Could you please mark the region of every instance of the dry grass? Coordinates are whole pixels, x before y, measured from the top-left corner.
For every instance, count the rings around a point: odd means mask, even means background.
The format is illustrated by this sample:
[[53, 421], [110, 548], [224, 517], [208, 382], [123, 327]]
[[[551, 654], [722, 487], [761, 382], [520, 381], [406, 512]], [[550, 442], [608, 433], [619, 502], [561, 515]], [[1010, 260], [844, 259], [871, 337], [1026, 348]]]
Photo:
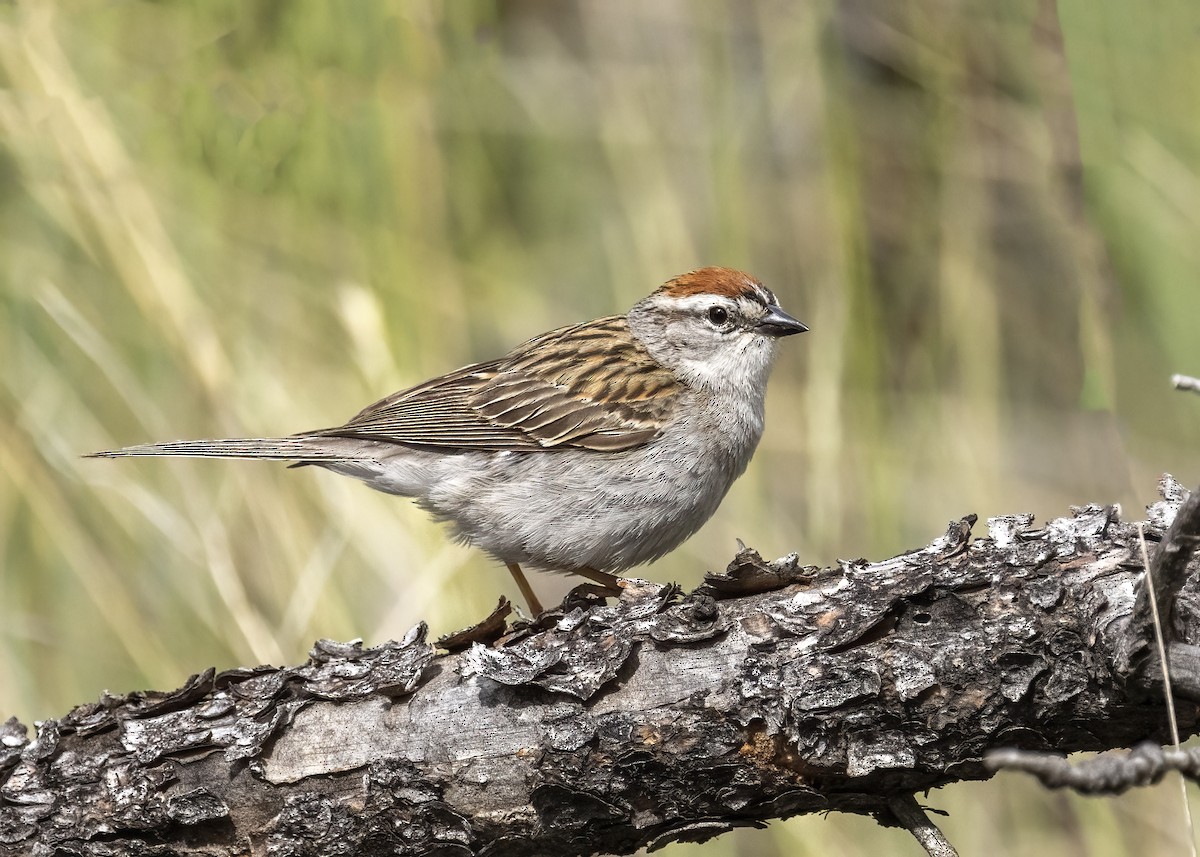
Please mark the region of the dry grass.
[[[26, 2], [0, 7], [0, 714], [34, 720], [111, 690], [170, 685], [207, 666], [299, 661], [314, 637], [386, 639], [425, 617], [440, 633], [478, 616], [512, 585], [501, 569], [448, 541], [414, 509], [328, 474], [235, 463], [80, 461], [81, 452], [150, 439], [292, 432], [341, 420], [381, 394], [503, 349], [554, 325], [623, 309], [669, 275], [707, 263], [754, 270], [813, 331], [788, 345], [771, 386], [767, 435], [754, 464], [705, 531], [645, 573], [691, 584], [741, 537], [768, 555], [797, 550], [809, 562], [890, 554], [926, 540], [964, 512], [1061, 514], [1071, 502], [1119, 500], [1135, 516], [1161, 470], [1198, 481], [1197, 401], [1169, 390], [1171, 372], [1200, 372], [1200, 126], [1189, 81], [1200, 79], [1200, 7], [1180, 1], [1137, 11], [1116, 0], [989, 5], [588, 2], [572, 5], [394, 2]], [[934, 793], [928, 803], [953, 811], [944, 828], [966, 854], [1183, 854], [1177, 799], [1157, 789], [1106, 802], [1046, 794], [1013, 776]], [[859, 819], [800, 819], [670, 854], [917, 854], [915, 842]]]

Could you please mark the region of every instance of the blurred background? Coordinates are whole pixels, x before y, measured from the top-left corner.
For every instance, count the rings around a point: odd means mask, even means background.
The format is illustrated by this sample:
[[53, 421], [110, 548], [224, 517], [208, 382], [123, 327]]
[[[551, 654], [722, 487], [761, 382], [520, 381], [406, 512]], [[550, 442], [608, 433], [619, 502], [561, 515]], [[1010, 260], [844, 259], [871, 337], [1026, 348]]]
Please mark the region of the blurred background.
[[[317, 2], [313, 0], [30, 0], [0, 6], [0, 717], [54, 717], [108, 689], [171, 688], [207, 666], [300, 663], [316, 637], [382, 642], [425, 618], [435, 636], [475, 621], [515, 587], [502, 567], [453, 543], [416, 508], [329, 473], [247, 462], [80, 460], [81, 453], [157, 439], [281, 434], [338, 423], [384, 394], [506, 349], [557, 325], [624, 310], [671, 275], [712, 263], [753, 271], [812, 332], [784, 343], [768, 397], [768, 429], [756, 458], [711, 523], [680, 549], [640, 574], [691, 586], [732, 557], [738, 536], [770, 558], [796, 550], [807, 564], [889, 556], [925, 543], [964, 513], [1064, 515], [1070, 504], [1119, 502], [1137, 518], [1164, 470], [1190, 485], [1200, 483], [1200, 398], [1170, 389], [1171, 372], [1200, 373], [1200, 5], [1191, 0], [1130, 4], [1121, 0], [815, 0], [811, 2]], [[948, 834], [965, 854], [1186, 854], [1176, 785], [1100, 801], [1046, 792], [1017, 776], [931, 793]], [[662, 852], [671, 856], [921, 854], [907, 835], [858, 818], [805, 818]], [[549, 598], [562, 584], [542, 575], [533, 582]]]

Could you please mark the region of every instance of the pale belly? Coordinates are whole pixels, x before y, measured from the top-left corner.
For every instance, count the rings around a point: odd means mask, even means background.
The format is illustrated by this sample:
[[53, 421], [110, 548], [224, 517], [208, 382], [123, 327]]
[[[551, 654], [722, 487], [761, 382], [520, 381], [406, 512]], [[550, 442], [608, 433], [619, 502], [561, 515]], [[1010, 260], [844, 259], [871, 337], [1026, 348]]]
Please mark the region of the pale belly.
[[638, 449], [609, 453], [572, 449], [519, 452], [427, 452], [384, 444], [363, 444], [373, 460], [325, 466], [360, 479], [378, 490], [416, 498], [419, 506], [453, 527], [455, 537], [501, 560], [553, 571], [587, 567], [615, 573], [663, 556], [689, 537], [713, 515], [734, 480], [744, 471], [761, 435], [761, 411], [756, 412], [750, 425], [731, 426], [715, 422], [685, 433], [692, 441], [668, 443], [659, 438]]

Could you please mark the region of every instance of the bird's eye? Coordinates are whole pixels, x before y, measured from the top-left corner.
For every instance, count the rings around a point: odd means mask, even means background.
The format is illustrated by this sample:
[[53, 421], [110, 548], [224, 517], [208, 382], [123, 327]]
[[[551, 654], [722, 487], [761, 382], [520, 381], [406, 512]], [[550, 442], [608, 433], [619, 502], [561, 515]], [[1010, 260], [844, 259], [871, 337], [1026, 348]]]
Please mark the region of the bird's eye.
[[718, 306], [712, 306], [708, 311], [708, 320], [715, 325], [722, 325], [728, 321], [728, 312], [724, 307]]

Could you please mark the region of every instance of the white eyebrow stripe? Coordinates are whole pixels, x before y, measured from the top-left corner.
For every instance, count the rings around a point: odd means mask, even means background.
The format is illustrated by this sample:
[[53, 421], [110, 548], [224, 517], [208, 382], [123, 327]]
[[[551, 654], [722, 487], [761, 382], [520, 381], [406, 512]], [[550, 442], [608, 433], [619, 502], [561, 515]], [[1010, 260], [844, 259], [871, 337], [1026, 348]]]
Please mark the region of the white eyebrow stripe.
[[684, 311], [703, 311], [716, 304], [735, 305], [742, 301], [747, 301], [764, 306], [776, 303], [773, 296], [766, 289], [756, 290], [767, 294], [758, 294], [753, 297], [747, 295], [734, 298], [729, 296], [709, 293], [691, 295], [674, 299], [675, 306]]

